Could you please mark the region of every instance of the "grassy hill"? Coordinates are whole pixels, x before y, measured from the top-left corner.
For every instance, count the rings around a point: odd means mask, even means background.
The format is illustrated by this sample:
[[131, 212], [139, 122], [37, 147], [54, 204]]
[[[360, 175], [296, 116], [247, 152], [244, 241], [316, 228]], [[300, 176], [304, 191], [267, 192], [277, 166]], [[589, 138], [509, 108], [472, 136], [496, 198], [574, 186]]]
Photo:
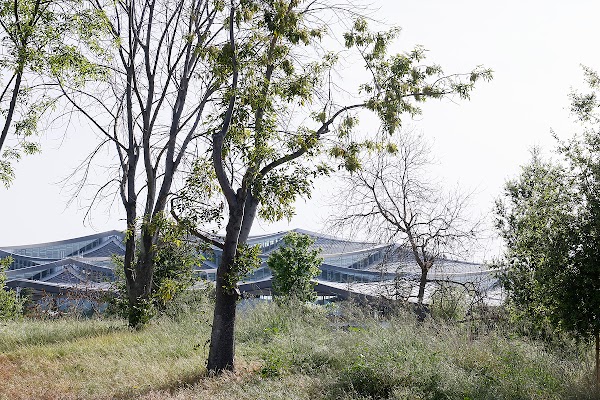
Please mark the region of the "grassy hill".
[[0, 324], [0, 399], [354, 399], [595, 399], [591, 386], [592, 359], [588, 348], [571, 343], [553, 347], [498, 329], [474, 335], [472, 326], [430, 320], [419, 324], [411, 314], [401, 312], [385, 318], [371, 310], [343, 305], [324, 307], [308, 306], [280, 307], [272, 303], [261, 303], [244, 307], [240, 312], [237, 333], [237, 372], [216, 377], [206, 377], [204, 368], [209, 334], [210, 304], [203, 300], [192, 312], [180, 313], [175, 317], [158, 319], [141, 332], [130, 331], [122, 320], [91, 319], [25, 320]]

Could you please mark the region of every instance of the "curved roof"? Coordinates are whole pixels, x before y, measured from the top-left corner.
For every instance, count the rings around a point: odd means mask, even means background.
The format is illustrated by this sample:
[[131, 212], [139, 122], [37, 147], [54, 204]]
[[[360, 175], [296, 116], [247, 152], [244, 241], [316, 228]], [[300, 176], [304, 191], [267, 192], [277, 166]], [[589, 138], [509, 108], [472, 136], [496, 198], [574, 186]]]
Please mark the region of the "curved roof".
[[[333, 236], [321, 233], [300, 229], [294, 229], [291, 231], [310, 236], [315, 241], [312, 247], [321, 249], [321, 256], [325, 258], [344, 255], [349, 255], [353, 253], [357, 254], [381, 249], [390, 245], [368, 242], [354, 241], [337, 238]], [[271, 252], [280, 247], [279, 241], [290, 231], [283, 231], [279, 232], [248, 237], [248, 244], [259, 244], [262, 242], [274, 240], [277, 242], [264, 251], [262, 255], [267, 255]]]
[[125, 252], [125, 248], [119, 240], [113, 238], [108, 241], [101, 244], [101, 245], [81, 254], [81, 257], [87, 258], [106, 257], [110, 257], [113, 255], [123, 255]]
[[112, 230], [104, 232], [68, 239], [57, 241], [47, 242], [34, 244], [5, 246], [0, 246], [0, 249], [10, 252], [13, 250], [21, 249], [40, 248], [45, 248], [57, 246], [67, 244], [72, 244], [80, 242], [90, 241], [101, 238], [105, 237], [116, 236], [123, 237], [123, 232], [116, 230]]
[[27, 245], [10, 246], [0, 247], [0, 258], [11, 256], [14, 261], [10, 269], [20, 269], [34, 265], [38, 265], [64, 259], [70, 257], [79, 257], [83, 256], [87, 258], [109, 257], [113, 254], [124, 254], [124, 248], [121, 243], [123, 235], [121, 232], [114, 230], [65, 240]]
[[6, 273], [8, 280], [20, 278], [25, 278], [29, 276], [32, 276], [42, 271], [49, 270], [53, 268], [62, 267], [70, 265], [74, 265], [88, 270], [103, 273], [113, 273], [115, 269], [111, 266], [102, 266], [90, 263], [84, 259], [67, 258], [43, 264], [18, 269], [6, 271]]
[[56, 258], [40, 257], [36, 257], [25, 255], [14, 253], [10, 251], [0, 248], [0, 258], [11, 257], [14, 259], [17, 259], [29, 261], [33, 263], [39, 264], [54, 261], [56, 260]]
[[[18, 269], [7, 271], [8, 285], [12, 287], [20, 286], [59, 292], [69, 288], [80, 288], [110, 290], [109, 282], [92, 282], [100, 275], [115, 276], [110, 256], [114, 254], [124, 255], [123, 234], [115, 230], [70, 239], [22, 246], [0, 247], [0, 257], [11, 255], [19, 262]], [[312, 248], [320, 248], [323, 259], [321, 276], [316, 279], [318, 292], [324, 294], [373, 296], [397, 284], [398, 278], [407, 282], [407, 289], [414, 290], [410, 284], [419, 276], [419, 268], [405, 247], [397, 243], [385, 244], [341, 239], [332, 236], [300, 229], [292, 231], [311, 236], [315, 241]], [[483, 265], [457, 260], [444, 259], [438, 261], [430, 272], [429, 281], [475, 282], [488, 291], [497, 288], [497, 279], [494, 272]], [[283, 231], [250, 237], [248, 242], [262, 247], [262, 267], [255, 272], [265, 269], [265, 260], [270, 253], [282, 245], [281, 239], [290, 231]], [[239, 284], [240, 290], [267, 294], [270, 288], [271, 275], [262, 273], [250, 276]], [[215, 260], [207, 258], [196, 270], [207, 275], [216, 272], [219, 251], [214, 248]], [[92, 281], [85, 281], [90, 276]]]

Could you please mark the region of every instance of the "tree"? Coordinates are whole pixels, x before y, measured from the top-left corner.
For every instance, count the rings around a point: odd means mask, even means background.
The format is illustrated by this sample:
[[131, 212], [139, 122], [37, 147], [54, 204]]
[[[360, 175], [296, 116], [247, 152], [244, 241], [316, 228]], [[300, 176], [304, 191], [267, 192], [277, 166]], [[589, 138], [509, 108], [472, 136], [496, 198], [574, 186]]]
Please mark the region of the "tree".
[[312, 280], [320, 274], [320, 266], [323, 260], [320, 256], [321, 249], [310, 249], [315, 242], [310, 236], [301, 234], [294, 232], [290, 232], [283, 237], [283, 245], [268, 256], [267, 263], [273, 274], [273, 296], [282, 298], [298, 300], [303, 302], [312, 301], [317, 297], [314, 291], [315, 284]]
[[539, 149], [534, 149], [530, 163], [522, 167], [519, 177], [508, 181], [505, 185], [503, 197], [497, 200], [495, 205], [496, 227], [505, 243], [506, 248], [501, 265], [503, 269], [500, 275], [501, 281], [507, 291], [509, 304], [517, 314], [516, 316], [531, 319], [535, 318], [542, 323], [552, 316], [552, 295], [554, 290], [556, 273], [569, 263], [569, 253], [572, 242], [571, 234], [576, 225], [576, 216], [573, 210], [578, 208], [576, 192], [567, 178], [567, 173], [561, 166], [542, 159]]
[[359, 168], [358, 151], [366, 145], [362, 140], [341, 141], [349, 138], [358, 121], [356, 111], [370, 112], [379, 118], [385, 133], [392, 134], [400, 127], [403, 116], [419, 114], [418, 102], [452, 95], [467, 99], [477, 80], [491, 78], [491, 71], [479, 67], [468, 74], [445, 75], [438, 65], [423, 65], [425, 51], [419, 47], [407, 53], [389, 56], [386, 50], [398, 31], [370, 33], [364, 19], [357, 19], [343, 38], [347, 51], [354, 50], [361, 58], [371, 78], [358, 88], [359, 92], [352, 102], [339, 104], [332, 71], [339, 59], [333, 52], [323, 51], [321, 38], [329, 32], [323, 23], [328, 17], [355, 15], [353, 9], [341, 10], [339, 6], [312, 1], [286, 0], [244, 0], [235, 15], [236, 24], [230, 25], [230, 36], [236, 38], [231, 56], [232, 76], [229, 89], [222, 99], [224, 124], [211, 135], [211, 162], [215, 177], [225, 201], [225, 238], [220, 240], [197, 229], [195, 233], [223, 251], [216, 278], [216, 299], [208, 360], [208, 371], [217, 372], [234, 367], [234, 338], [237, 292], [231, 284], [239, 279], [237, 258], [248, 250], [246, 242], [256, 216], [271, 221], [291, 216], [293, 203], [298, 196], [309, 196], [313, 179], [332, 170], [331, 166], [319, 162], [325, 154], [341, 161], [342, 167], [352, 170]]
[[[23, 154], [32, 154], [40, 151], [39, 145], [31, 140], [38, 128], [38, 122], [42, 115], [51, 109], [60, 95], [47, 86], [49, 77], [63, 77], [70, 75], [80, 80], [97, 74], [99, 69], [87, 62], [78, 48], [78, 44], [84, 43], [96, 53], [102, 53], [101, 48], [97, 46], [95, 35], [103, 29], [103, 17], [88, 11], [76, 0], [1, 0], [0, 5], [0, 33], [4, 51], [0, 58], [0, 75], [2, 79], [0, 98], [0, 105], [4, 120], [1, 124], [0, 137], [0, 182], [8, 187], [15, 176], [12, 161], [18, 161]], [[9, 134], [13, 135], [18, 143], [10, 146]]]
[[129, 301], [129, 326], [140, 327], [146, 319], [144, 305], [149, 303], [152, 292], [157, 256], [157, 244], [166, 220], [167, 204], [180, 178], [179, 171], [187, 166], [188, 157], [201, 151], [199, 140], [209, 134], [211, 127], [219, 122], [212, 104], [231, 73], [231, 57], [233, 36], [226, 36], [227, 24], [233, 25], [235, 7], [218, 0], [178, 0], [172, 1], [152, 0], [141, 2], [134, 0], [118, 1], [91, 0], [86, 2], [92, 11], [105, 17], [109, 34], [102, 39], [108, 55], [97, 61], [111, 71], [106, 80], [87, 81], [83, 87], [64, 80], [57, 81], [62, 92], [74, 111], [86, 118], [102, 139], [80, 168], [77, 196], [88, 182], [95, 158], [105, 146], [111, 146], [117, 161], [107, 181], [101, 183], [93, 198], [90, 211], [96, 202], [111, 195], [120, 198], [126, 213], [127, 233], [125, 239], [126, 250], [123, 264]]
[[576, 223], [578, 229], [573, 232], [575, 244], [569, 254], [572, 258], [569, 267], [560, 274], [562, 291], [558, 302], [560, 309], [560, 319], [568, 331], [575, 332], [585, 338], [595, 338], [596, 382], [600, 391], [600, 160], [600, 143], [598, 136], [600, 125], [600, 103], [598, 99], [600, 92], [600, 77], [597, 72], [587, 67], [583, 67], [585, 79], [591, 92], [585, 93], [571, 92], [571, 112], [583, 125], [583, 132], [570, 141], [559, 146], [559, 152], [565, 156], [569, 165], [569, 174], [579, 195], [573, 198], [579, 200], [579, 206], [573, 209], [578, 211]]
[[596, 342], [596, 373], [598, 378], [598, 334], [600, 330], [600, 276], [597, 228], [600, 215], [596, 210], [596, 199], [590, 197], [582, 182], [585, 178], [574, 171], [541, 159], [535, 151], [531, 162], [522, 168], [521, 176], [506, 183], [504, 196], [496, 202], [497, 227], [507, 246], [502, 261], [501, 282], [507, 291], [508, 303], [516, 318], [526, 319], [538, 326], [548, 323], [556, 329], [567, 332], [584, 339], [594, 338]]
[[362, 168], [344, 176], [345, 184], [338, 196], [341, 200], [337, 215], [332, 218], [332, 223], [341, 228], [349, 228], [356, 231], [361, 230], [369, 236], [393, 242], [400, 242], [409, 250], [420, 271], [417, 300], [422, 307], [429, 272], [437, 263], [468, 248], [477, 238], [480, 221], [469, 221], [468, 196], [457, 190], [447, 193], [427, 173], [427, 168], [432, 162], [430, 146], [422, 136], [409, 131], [405, 131], [393, 138], [384, 137], [372, 144], [371, 150], [364, 153]]
[[584, 67], [587, 82], [592, 92], [583, 94], [576, 92], [571, 93], [572, 111], [584, 127], [584, 132], [563, 143], [559, 143], [558, 153], [563, 156], [562, 165], [542, 161], [538, 152], [534, 152], [531, 163], [525, 166], [518, 178], [507, 183], [504, 196], [496, 202], [497, 228], [507, 244], [504, 258], [502, 280], [508, 292], [509, 300], [519, 314], [548, 321], [557, 329], [568, 332], [580, 338], [594, 340], [596, 352], [596, 381], [600, 385], [600, 164], [600, 142], [598, 138], [598, 123], [600, 119], [600, 104], [597, 99], [600, 83], [598, 73]]

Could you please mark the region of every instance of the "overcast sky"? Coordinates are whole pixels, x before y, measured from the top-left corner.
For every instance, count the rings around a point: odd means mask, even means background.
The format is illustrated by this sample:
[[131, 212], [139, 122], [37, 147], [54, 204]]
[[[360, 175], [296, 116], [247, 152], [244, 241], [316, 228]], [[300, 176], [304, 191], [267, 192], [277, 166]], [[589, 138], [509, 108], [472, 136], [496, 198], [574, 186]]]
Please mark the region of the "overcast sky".
[[[570, 87], [581, 88], [583, 81], [580, 63], [600, 70], [600, 53], [597, 49], [600, 30], [597, 18], [600, 13], [600, 1], [522, 1], [484, 2], [473, 0], [422, 0], [416, 1], [383, 0], [371, 2], [378, 9], [373, 16], [403, 29], [392, 51], [401, 53], [419, 43], [428, 49], [428, 60], [442, 65], [447, 73], [468, 71], [479, 64], [494, 69], [494, 80], [488, 83], [479, 83], [470, 100], [454, 103], [447, 101], [430, 102], [424, 106], [423, 116], [410, 123], [434, 142], [434, 151], [439, 163], [437, 172], [449, 185], [459, 182], [462, 187], [475, 190], [474, 213], [489, 212], [506, 179], [517, 174], [520, 166], [528, 160], [531, 146], [540, 145], [548, 151], [555, 145], [549, 130], [554, 129], [560, 137], [567, 138], [578, 128], [568, 113]], [[17, 166], [17, 178], [8, 191], [0, 187], [0, 245], [23, 244], [64, 239], [111, 229], [123, 229], [120, 204], [95, 210], [91, 224], [83, 221], [85, 201], [67, 206], [70, 193], [59, 183], [82, 160], [95, 142], [88, 126], [75, 122], [67, 133], [55, 132], [45, 134], [42, 140], [43, 154], [24, 158]], [[273, 224], [257, 223], [253, 233], [278, 231], [295, 227], [319, 231], [324, 230], [323, 219], [327, 216], [332, 187], [332, 182], [319, 182], [310, 201], [300, 200], [297, 205], [297, 215], [292, 221]], [[101, 169], [93, 173], [103, 174]]]

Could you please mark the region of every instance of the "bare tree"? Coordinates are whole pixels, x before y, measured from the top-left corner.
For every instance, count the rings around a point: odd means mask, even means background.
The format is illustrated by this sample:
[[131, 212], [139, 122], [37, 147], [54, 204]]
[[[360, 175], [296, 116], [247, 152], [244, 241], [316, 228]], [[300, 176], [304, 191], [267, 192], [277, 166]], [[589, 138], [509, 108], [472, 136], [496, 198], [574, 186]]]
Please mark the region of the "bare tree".
[[144, 323], [151, 293], [157, 244], [172, 190], [178, 179], [178, 172], [190, 154], [200, 151], [199, 139], [208, 135], [213, 126], [219, 126], [219, 117], [214, 117], [213, 101], [231, 74], [231, 51], [234, 38], [228, 36], [225, 21], [234, 24], [233, 7], [216, 0], [129, 0], [119, 1], [89, 0], [88, 7], [105, 16], [109, 33], [103, 42], [111, 53], [101, 61], [109, 72], [107, 79], [91, 81], [83, 86], [64, 80], [57, 81], [62, 93], [74, 110], [85, 117], [102, 138], [95, 150], [86, 159], [78, 172], [77, 195], [91, 178], [89, 172], [96, 156], [104, 146], [111, 146], [118, 162], [93, 197], [92, 204], [112, 194], [120, 198], [126, 213], [127, 231], [125, 246], [124, 266], [129, 304], [129, 325], [136, 327]]
[[480, 221], [469, 221], [470, 215], [468, 205], [470, 196], [457, 189], [453, 191], [444, 191], [440, 183], [431, 179], [426, 171], [432, 163], [430, 146], [421, 135], [420, 136], [406, 130], [388, 142], [384, 139], [375, 146], [376, 150], [366, 153], [364, 159], [362, 168], [345, 176], [345, 185], [336, 197], [342, 201], [336, 206], [339, 211], [331, 220], [332, 224], [338, 228], [358, 230], [378, 239], [403, 243], [420, 269], [418, 299], [418, 304], [422, 306], [429, 271], [445, 258], [455, 256], [465, 249], [477, 239]]

